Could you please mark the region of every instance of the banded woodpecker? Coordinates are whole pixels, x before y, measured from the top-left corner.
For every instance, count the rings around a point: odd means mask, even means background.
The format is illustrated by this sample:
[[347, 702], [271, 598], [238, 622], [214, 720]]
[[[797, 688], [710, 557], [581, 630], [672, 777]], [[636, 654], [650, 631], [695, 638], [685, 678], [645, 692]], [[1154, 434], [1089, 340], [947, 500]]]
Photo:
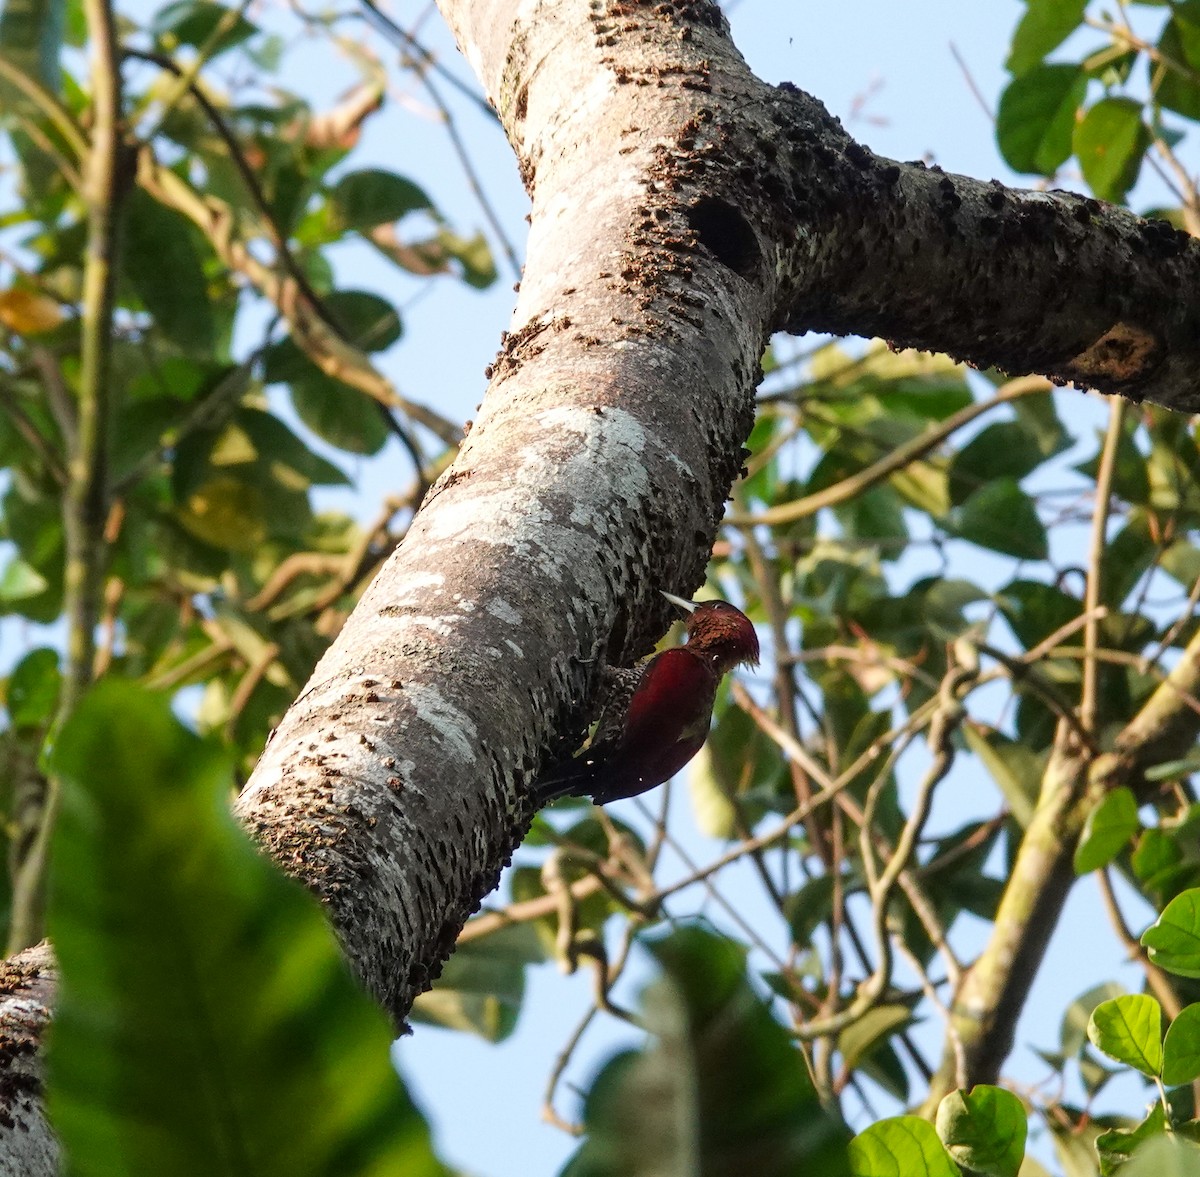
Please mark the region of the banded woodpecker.
[[695, 756], [708, 736], [717, 687], [724, 674], [741, 663], [758, 663], [759, 642], [753, 624], [738, 608], [722, 600], [694, 603], [668, 593], [662, 595], [688, 612], [686, 644], [662, 651], [635, 668], [608, 670], [608, 688], [590, 744], [580, 753], [546, 768], [534, 788], [540, 805], [567, 795], [589, 795], [598, 804], [637, 795], [668, 780]]

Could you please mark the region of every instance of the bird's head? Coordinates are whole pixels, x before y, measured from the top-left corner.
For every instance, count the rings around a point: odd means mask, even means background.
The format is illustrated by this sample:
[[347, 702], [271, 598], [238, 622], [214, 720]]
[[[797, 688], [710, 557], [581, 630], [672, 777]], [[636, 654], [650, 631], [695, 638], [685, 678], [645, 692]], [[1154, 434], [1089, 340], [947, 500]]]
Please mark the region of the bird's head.
[[742, 663], [758, 664], [760, 649], [756, 630], [748, 617], [737, 607], [723, 600], [712, 600], [693, 602], [663, 591], [663, 596], [689, 613], [686, 623], [689, 647], [699, 653], [712, 656], [721, 674]]

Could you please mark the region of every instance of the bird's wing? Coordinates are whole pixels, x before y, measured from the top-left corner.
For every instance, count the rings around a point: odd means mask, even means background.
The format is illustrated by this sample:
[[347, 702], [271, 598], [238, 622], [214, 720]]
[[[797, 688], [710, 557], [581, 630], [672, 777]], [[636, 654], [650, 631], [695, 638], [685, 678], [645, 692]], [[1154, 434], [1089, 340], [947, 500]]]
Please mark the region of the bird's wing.
[[678, 646], [659, 653], [647, 664], [629, 701], [622, 740], [623, 747], [634, 748], [667, 740], [671, 742], [690, 741], [708, 729], [717, 678], [709, 664], [685, 646]]

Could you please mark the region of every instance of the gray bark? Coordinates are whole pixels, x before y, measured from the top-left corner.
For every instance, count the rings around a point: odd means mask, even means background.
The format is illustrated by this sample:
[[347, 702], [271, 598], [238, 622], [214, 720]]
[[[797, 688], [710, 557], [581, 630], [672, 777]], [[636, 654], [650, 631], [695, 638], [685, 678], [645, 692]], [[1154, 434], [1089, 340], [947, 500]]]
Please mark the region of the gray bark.
[[11, 957], [0, 966], [0, 1177], [53, 1177], [59, 1166], [59, 1147], [46, 1119], [42, 1100], [43, 1084], [42, 1048], [57, 983], [56, 965], [49, 947], [45, 942]]

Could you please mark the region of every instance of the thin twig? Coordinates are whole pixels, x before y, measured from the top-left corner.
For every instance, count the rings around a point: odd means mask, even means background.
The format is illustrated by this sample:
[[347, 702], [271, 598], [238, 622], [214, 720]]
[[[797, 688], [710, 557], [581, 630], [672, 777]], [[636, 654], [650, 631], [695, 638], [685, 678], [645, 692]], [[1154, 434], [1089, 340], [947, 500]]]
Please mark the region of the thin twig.
[[400, 43], [405, 50], [413, 55], [421, 65], [435, 72], [475, 105], [480, 112], [493, 121], [499, 122], [499, 115], [479, 93], [449, 70], [419, 42], [378, 7], [373, 0], [359, 0], [363, 8], [379, 31], [392, 40]]
[[1110, 503], [1118, 449], [1124, 422], [1124, 399], [1112, 396], [1108, 426], [1097, 472], [1094, 510], [1088, 557], [1084, 610], [1088, 618], [1084, 633], [1084, 647], [1089, 652], [1084, 661], [1079, 717], [1081, 726], [1094, 737], [1096, 732], [1098, 703], [1097, 689], [1099, 665], [1095, 655], [1098, 639], [1098, 620], [1096, 613], [1100, 606], [1101, 583], [1104, 569]]
[[[63, 498], [65, 549], [63, 580], [64, 613], [67, 625], [66, 662], [55, 725], [57, 730], [73, 712], [92, 679], [104, 557], [103, 527], [107, 516], [110, 364], [121, 217], [126, 185], [122, 114], [122, 91], [115, 15], [109, 0], [83, 0], [91, 44], [92, 140], [84, 164], [83, 189], [87, 204], [87, 233], [82, 292], [83, 322], [78, 398], [77, 442], [68, 459], [68, 481]], [[50, 842], [60, 800], [61, 783], [50, 777], [40, 819], [27, 856], [14, 866], [12, 908], [8, 946], [8, 955], [37, 943], [44, 933], [45, 892]]]

